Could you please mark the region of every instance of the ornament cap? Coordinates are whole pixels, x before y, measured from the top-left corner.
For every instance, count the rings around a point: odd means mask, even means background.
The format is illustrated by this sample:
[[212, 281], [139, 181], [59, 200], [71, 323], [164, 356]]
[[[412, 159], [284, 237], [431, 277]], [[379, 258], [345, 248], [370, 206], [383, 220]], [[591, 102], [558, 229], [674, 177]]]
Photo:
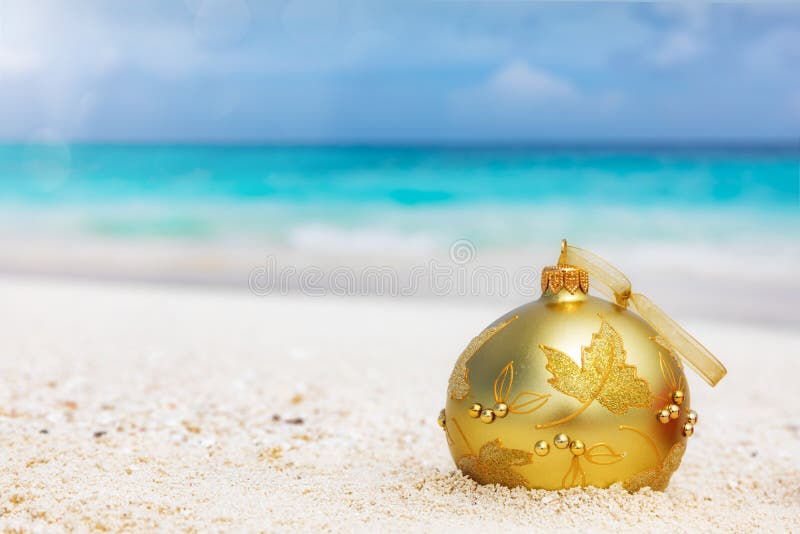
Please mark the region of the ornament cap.
[[589, 277], [587, 272], [579, 267], [563, 264], [545, 267], [542, 271], [541, 278], [541, 287], [543, 295], [556, 295], [563, 290], [568, 291], [570, 295], [581, 294], [587, 294], [589, 289]]

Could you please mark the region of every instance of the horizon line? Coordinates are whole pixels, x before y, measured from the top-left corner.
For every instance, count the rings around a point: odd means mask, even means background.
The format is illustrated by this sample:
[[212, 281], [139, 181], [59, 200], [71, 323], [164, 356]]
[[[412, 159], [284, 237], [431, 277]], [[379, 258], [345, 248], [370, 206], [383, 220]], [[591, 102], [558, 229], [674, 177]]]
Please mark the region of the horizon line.
[[738, 148], [761, 149], [787, 149], [800, 150], [800, 136], [793, 138], [716, 139], [704, 138], [656, 139], [614, 139], [608, 140], [588, 139], [552, 140], [535, 139], [525, 140], [377, 140], [353, 139], [342, 140], [318, 139], [272, 140], [206, 139], [102, 139], [38, 140], [0, 139], [0, 146], [41, 146], [62, 145], [113, 146], [184, 146], [290, 148], [381, 148], [416, 149], [420, 148], [445, 149], [473, 148], [478, 149], [694, 149], [731, 149]]

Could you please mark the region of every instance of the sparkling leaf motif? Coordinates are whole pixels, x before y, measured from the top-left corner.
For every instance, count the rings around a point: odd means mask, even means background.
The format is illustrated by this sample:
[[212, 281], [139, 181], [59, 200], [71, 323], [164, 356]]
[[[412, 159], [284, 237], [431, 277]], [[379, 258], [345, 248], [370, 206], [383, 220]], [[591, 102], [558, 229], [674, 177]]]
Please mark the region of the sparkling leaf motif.
[[[615, 414], [624, 414], [632, 407], [649, 407], [653, 401], [648, 381], [637, 376], [635, 366], [625, 363], [626, 355], [621, 337], [602, 317], [600, 331], [592, 335], [591, 345], [582, 349], [581, 368], [566, 354], [552, 347], [539, 345], [547, 359], [546, 369], [553, 375], [548, 381], [554, 388], [585, 403], [580, 412], [595, 400]], [[558, 422], [566, 422], [566, 418]]]
[[525, 486], [525, 478], [513, 470], [513, 466], [523, 466], [532, 463], [532, 453], [522, 450], [503, 448], [499, 438], [483, 444], [477, 455], [468, 455], [459, 459], [457, 467], [480, 484], [490, 484], [497, 483], [508, 487]]
[[487, 342], [496, 334], [519, 317], [516, 315], [509, 319], [494, 326], [491, 326], [482, 331], [479, 335], [472, 339], [468, 345], [461, 353], [450, 376], [448, 387], [448, 394], [451, 399], [460, 400], [464, 398], [468, 395], [470, 388], [469, 379], [468, 375], [469, 371], [467, 366], [472, 358], [483, 346]]
[[685, 451], [685, 444], [678, 442], [672, 446], [663, 460], [656, 466], [636, 474], [622, 482], [623, 487], [630, 492], [635, 492], [644, 487], [649, 487], [654, 490], [659, 491], [664, 491], [667, 487], [673, 473], [678, 469]]

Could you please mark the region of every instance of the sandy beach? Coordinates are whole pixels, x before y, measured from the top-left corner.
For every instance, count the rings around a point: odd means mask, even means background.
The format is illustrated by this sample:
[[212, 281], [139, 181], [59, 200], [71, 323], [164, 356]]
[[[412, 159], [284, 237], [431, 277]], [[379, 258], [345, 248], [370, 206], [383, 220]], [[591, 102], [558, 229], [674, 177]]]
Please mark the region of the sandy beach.
[[322, 529], [340, 531], [563, 531], [573, 529], [635, 531], [733, 530], [800, 531], [800, 421], [795, 360], [800, 334], [793, 326], [691, 321], [684, 325], [725, 361], [730, 375], [714, 390], [694, 375], [689, 376], [701, 421], [680, 468], [665, 494], [645, 490], [632, 496], [619, 487], [551, 492], [479, 486], [455, 470], [435, 417], [444, 404], [447, 378], [457, 355], [471, 337], [505, 309], [501, 304], [419, 299], [260, 297], [223, 289], [66, 281], [6, 276], [0, 280], [2, 339], [0, 359], [0, 526], [5, 531], [269, 531]]

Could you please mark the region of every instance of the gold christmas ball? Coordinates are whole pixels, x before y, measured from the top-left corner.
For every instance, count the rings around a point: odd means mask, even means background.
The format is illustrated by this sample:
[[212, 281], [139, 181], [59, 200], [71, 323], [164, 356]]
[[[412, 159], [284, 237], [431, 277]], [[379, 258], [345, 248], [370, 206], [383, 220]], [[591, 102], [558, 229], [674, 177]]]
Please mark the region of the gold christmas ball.
[[493, 409], [494, 415], [499, 418], [503, 418], [508, 414], [508, 409], [507, 404], [502, 402], [495, 404]]
[[481, 421], [488, 424], [493, 422], [495, 418], [495, 416], [494, 412], [490, 409], [485, 409], [481, 412], [480, 417]]
[[577, 440], [570, 443], [570, 451], [573, 455], [578, 456], [585, 454], [585, 446], [583, 442], [579, 440]]
[[473, 403], [468, 412], [469, 416], [473, 418], [477, 418], [480, 416], [483, 409], [480, 403]]
[[687, 416], [687, 421], [692, 424], [695, 425], [697, 424], [698, 418], [697, 414], [694, 410], [690, 410]]
[[667, 409], [668, 409], [670, 419], [676, 419], [679, 417], [680, 413], [680, 407], [676, 404], [670, 404]]
[[550, 449], [549, 443], [543, 440], [539, 440], [534, 445], [534, 449], [535, 453], [539, 456], [545, 456], [549, 453]]
[[570, 442], [569, 437], [565, 434], [561, 433], [554, 436], [554, 445], [559, 449], [565, 449], [569, 446]]
[[588, 295], [588, 273], [576, 267], [561, 265], [543, 270], [541, 298], [505, 314], [475, 337], [458, 358], [449, 382], [445, 412], [447, 441], [457, 468], [480, 483], [496, 483], [512, 487], [555, 489], [583, 486], [607, 487], [618, 482], [631, 492], [647, 486], [663, 491], [680, 463], [693, 424], [676, 418], [686, 412], [691, 422], [690, 394], [683, 368], [670, 345], [636, 314], [617, 304]]

